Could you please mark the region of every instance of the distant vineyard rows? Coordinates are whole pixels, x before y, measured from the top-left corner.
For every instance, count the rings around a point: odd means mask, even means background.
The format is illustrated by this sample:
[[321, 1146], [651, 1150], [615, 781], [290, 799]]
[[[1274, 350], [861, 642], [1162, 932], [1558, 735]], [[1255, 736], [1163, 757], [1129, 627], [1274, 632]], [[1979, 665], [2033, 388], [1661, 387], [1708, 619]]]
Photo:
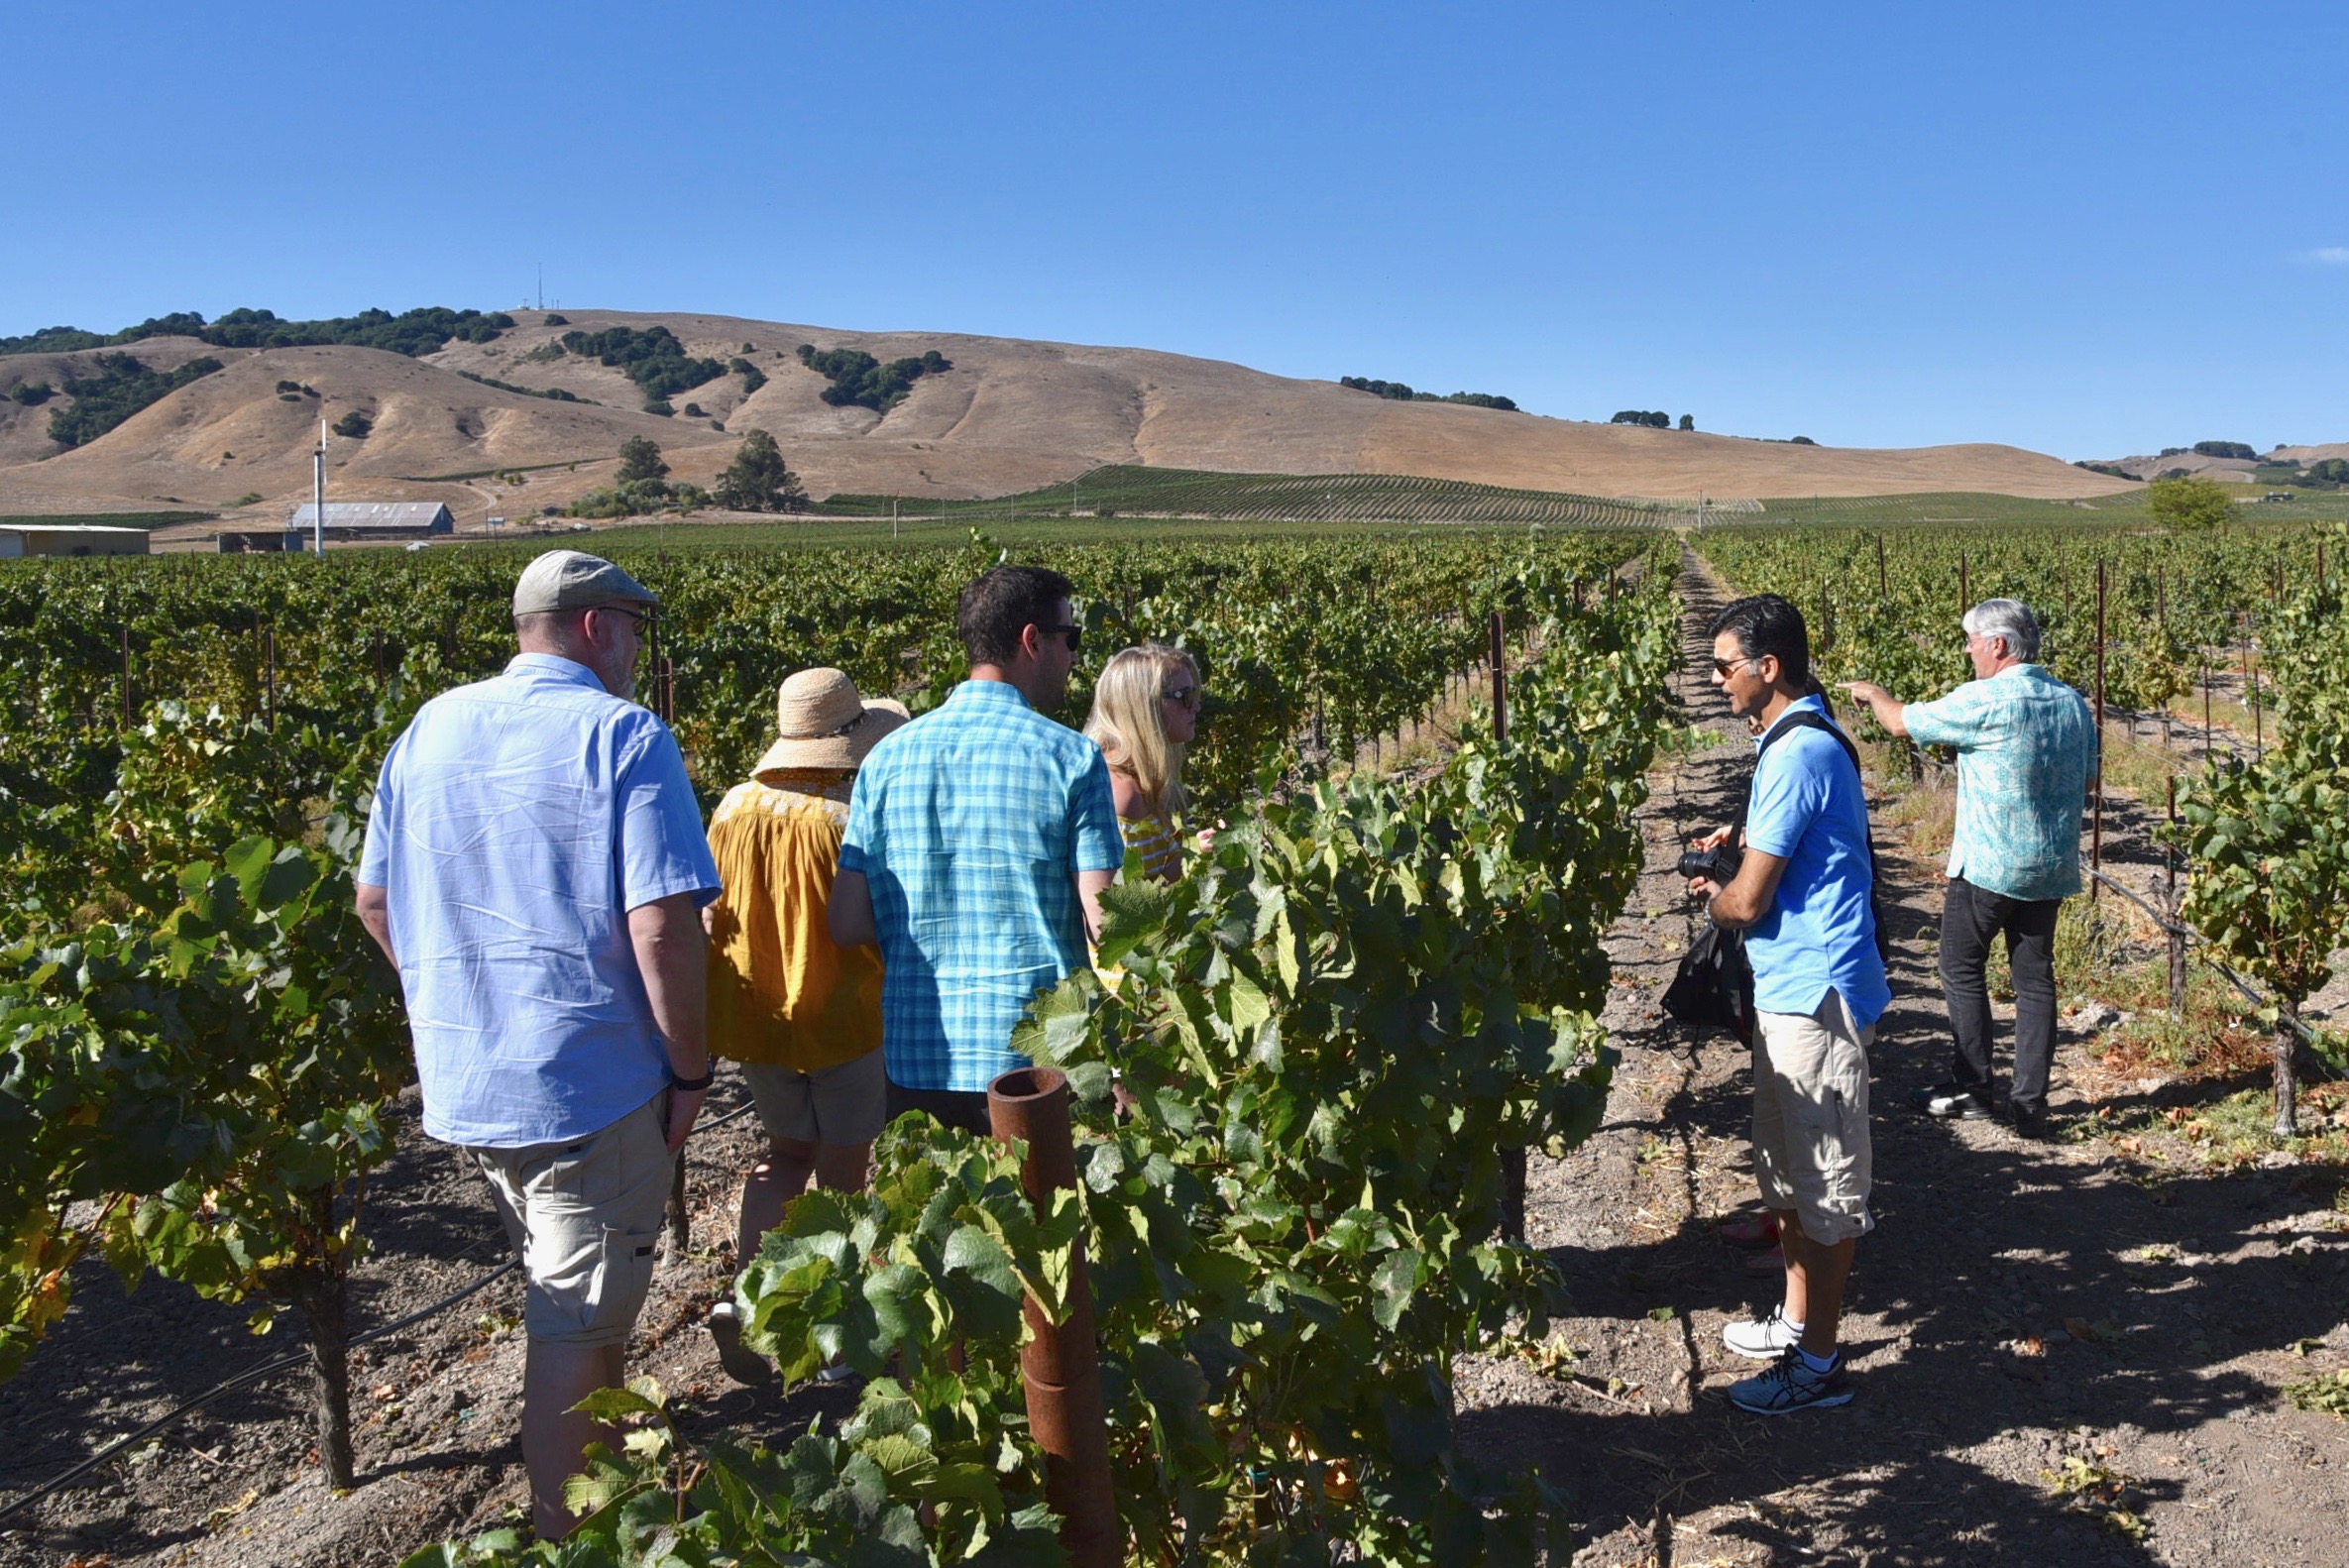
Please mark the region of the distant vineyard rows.
[[[1523, 490], [1411, 476], [1224, 474], [1113, 465], [1092, 470], [1069, 483], [988, 501], [949, 503], [887, 496], [843, 495], [830, 497], [821, 509], [840, 514], [889, 516], [893, 503], [906, 514], [1004, 517], [1008, 515], [1184, 516], [1256, 521], [1471, 523], [1619, 528], [1697, 520], [1697, 504], [1630, 500]], [[1713, 503], [1712, 510], [1759, 512], [1757, 502]]]

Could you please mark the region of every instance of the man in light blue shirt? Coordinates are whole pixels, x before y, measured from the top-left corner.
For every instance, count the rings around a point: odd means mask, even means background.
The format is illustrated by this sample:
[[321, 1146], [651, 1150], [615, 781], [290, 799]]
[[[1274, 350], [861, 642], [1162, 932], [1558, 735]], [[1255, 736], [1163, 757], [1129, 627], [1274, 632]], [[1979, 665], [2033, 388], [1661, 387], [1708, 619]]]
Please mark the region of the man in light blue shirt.
[[657, 601], [616, 566], [576, 551], [542, 554], [523, 571], [513, 601], [520, 650], [502, 675], [432, 698], [392, 748], [380, 776], [358, 877], [359, 915], [399, 971], [416, 1051], [426, 1133], [471, 1151], [525, 1267], [528, 1347], [521, 1431], [539, 1534], [551, 1541], [572, 1527], [562, 1489], [587, 1444], [614, 1434], [569, 1408], [595, 1390], [623, 1383], [625, 1341], [647, 1291], [675, 1159], [711, 1082], [704, 1028], [704, 948], [699, 912], [720, 887], [676, 739], [633, 696], [633, 665]]
[[982, 1134], [987, 1128], [985, 1089], [997, 1075], [1028, 1064], [1008, 1049], [1012, 1029], [1037, 994], [1085, 964], [1087, 936], [1099, 929], [1097, 897], [1123, 864], [1124, 850], [1106, 759], [1093, 741], [1048, 717], [1062, 702], [1079, 644], [1066, 578], [1040, 568], [1000, 565], [964, 589], [957, 606], [957, 626], [970, 657], [970, 676], [939, 707], [881, 740], [858, 771], [830, 910], [833, 935], [841, 946], [878, 944], [883, 956], [883, 1040], [892, 1118], [914, 1109]]
[[1890, 998], [1872, 912], [1873, 868], [1863, 784], [1856, 757], [1810, 687], [1807, 632], [1798, 609], [1780, 597], [1768, 594], [1734, 601], [1714, 620], [1714, 676], [1734, 715], [1758, 726], [1758, 748], [1741, 863], [1727, 887], [1699, 878], [1690, 891], [1709, 898], [1714, 924], [1742, 933], [1754, 976], [1753, 1142], [1757, 1184], [1777, 1220], [1786, 1269], [1782, 1303], [1760, 1320], [1729, 1324], [1723, 1338], [1732, 1352], [1774, 1365], [1729, 1390], [1734, 1404], [1769, 1416], [1849, 1402], [1838, 1338], [1843, 1299], [1857, 1237], [1872, 1229], [1868, 1045]]
[[1891, 733], [1957, 749], [1958, 794], [1940, 950], [1940, 970], [1956, 1042], [1952, 1078], [1917, 1094], [1918, 1106], [1935, 1117], [1982, 1117], [1992, 1110], [1992, 1024], [1985, 974], [1989, 945], [2003, 932], [2016, 995], [2015, 1041], [2008, 1108], [2019, 1135], [2048, 1137], [2046, 1098], [2055, 1043], [2057, 994], [2053, 965], [2054, 935], [2063, 898], [2080, 891], [2079, 842], [2083, 805], [2098, 753], [2092, 715], [2081, 695], [2035, 663], [2041, 630], [2027, 606], [2000, 598], [1975, 606], [1961, 618], [1975, 678], [1934, 702], [1902, 704], [1879, 686], [1857, 681], [1846, 686]]

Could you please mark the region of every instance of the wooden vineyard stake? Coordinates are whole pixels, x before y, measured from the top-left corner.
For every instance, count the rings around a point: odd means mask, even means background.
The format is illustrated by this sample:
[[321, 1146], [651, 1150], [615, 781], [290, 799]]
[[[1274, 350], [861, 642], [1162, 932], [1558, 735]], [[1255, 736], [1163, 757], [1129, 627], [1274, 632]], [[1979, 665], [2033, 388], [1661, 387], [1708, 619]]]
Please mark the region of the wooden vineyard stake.
[[1489, 625], [1489, 657], [1492, 679], [1495, 741], [1497, 750], [1506, 745], [1507, 728], [1507, 708], [1504, 635], [1505, 629], [1502, 612], [1496, 609], [1492, 614]]
[[2177, 853], [2175, 842], [2178, 820], [2176, 775], [2168, 779], [2168, 818], [2171, 834], [2164, 846], [2166, 878], [2165, 914], [2167, 923], [2168, 970], [2170, 1008], [2173, 1019], [2182, 1019], [2185, 1000], [2186, 952], [2183, 936], [2178, 926], [2180, 907], [2177, 885]]
[[277, 724], [278, 709], [277, 690], [277, 655], [274, 625], [265, 631], [265, 707], [268, 728], [274, 733]]
[[[1504, 1240], [1522, 1246], [1525, 1239], [1525, 1207], [1526, 1154], [1521, 1146], [1501, 1151], [1503, 1184], [1501, 1229]], [[1489, 624], [1489, 650], [1492, 667], [1495, 744], [1497, 751], [1507, 748], [1507, 683], [1505, 649], [1505, 626], [1502, 613], [1496, 609]]]
[[130, 633], [127, 624], [118, 626], [118, 636], [121, 666], [121, 715], [123, 727], [128, 728], [134, 723], [135, 708], [132, 681], [132, 659]]
[[[2097, 566], [2094, 719], [2097, 743], [2095, 775], [2092, 784], [2093, 823], [2091, 833], [2091, 871], [2100, 870], [2102, 824], [2104, 801], [2103, 788], [2106, 705], [2105, 700], [2106, 681], [2107, 576], [2105, 563], [2099, 559]], [[2096, 901], [2099, 884], [2092, 879], [2088, 890], [2091, 902]]]
[[2247, 630], [2243, 644], [2242, 663], [2246, 700], [2251, 709], [2255, 724], [2255, 766], [2264, 760], [2264, 736], [2261, 711], [2255, 679], [2252, 655], [2252, 639]]
[[[1070, 1261], [1064, 1320], [1057, 1323], [1032, 1294], [1023, 1301], [1029, 1336], [1020, 1353], [1029, 1429], [1046, 1456], [1047, 1501], [1063, 1520], [1061, 1540], [1075, 1568], [1115, 1568], [1125, 1559], [1125, 1531], [1116, 1511], [1084, 1244], [1079, 1235]], [[1044, 1212], [1054, 1191], [1074, 1189], [1076, 1180], [1065, 1075], [1054, 1067], [1034, 1066], [999, 1075], [987, 1090], [990, 1133], [1000, 1143], [1026, 1145], [1020, 1180], [1031, 1205]]]
[[2211, 692], [2211, 671], [2206, 653], [2202, 660], [2202, 688], [2205, 723], [2204, 747], [2206, 756], [2214, 747], [2214, 728], [2212, 719]]
[[1882, 534], [1877, 534], [1874, 541], [1877, 572], [1879, 583], [1879, 604], [1888, 603], [1888, 591], [1885, 552]]
[[[2167, 663], [2169, 646], [2167, 620], [2166, 569], [2157, 565], [2157, 638], [2163, 661]], [[2162, 728], [2164, 749], [2171, 746], [2173, 719], [2169, 696], [2163, 698]]]
[[1972, 608], [1970, 590], [1969, 565], [1966, 552], [1961, 549], [1959, 553], [1960, 603], [1959, 609], [1961, 616]]

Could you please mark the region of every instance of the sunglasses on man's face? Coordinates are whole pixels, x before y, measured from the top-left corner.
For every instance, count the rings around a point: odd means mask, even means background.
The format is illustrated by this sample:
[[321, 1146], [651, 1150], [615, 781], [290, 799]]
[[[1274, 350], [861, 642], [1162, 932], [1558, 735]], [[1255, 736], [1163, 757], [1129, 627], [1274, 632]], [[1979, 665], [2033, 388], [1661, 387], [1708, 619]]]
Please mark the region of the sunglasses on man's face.
[[1040, 623], [1037, 629], [1049, 635], [1057, 634], [1065, 636], [1067, 649], [1073, 654], [1080, 651], [1082, 628], [1071, 624], [1044, 625]]
[[1758, 660], [1750, 657], [1741, 657], [1730, 660], [1724, 660], [1717, 657], [1713, 661], [1713, 667], [1719, 676], [1726, 678], [1733, 674], [1738, 665], [1758, 665]]

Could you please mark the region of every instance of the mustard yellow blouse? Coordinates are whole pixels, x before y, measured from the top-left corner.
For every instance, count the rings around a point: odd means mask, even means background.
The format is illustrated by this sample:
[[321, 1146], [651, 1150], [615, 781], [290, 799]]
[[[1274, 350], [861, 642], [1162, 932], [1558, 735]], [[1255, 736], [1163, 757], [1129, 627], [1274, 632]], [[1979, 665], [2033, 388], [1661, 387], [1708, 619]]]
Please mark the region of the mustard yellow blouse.
[[846, 820], [852, 774], [833, 772], [771, 771], [728, 792], [712, 818], [708, 838], [723, 889], [713, 909], [708, 973], [709, 1041], [714, 1056], [810, 1072], [857, 1059], [880, 1046], [882, 969], [876, 949], [839, 949], [830, 939], [828, 907]]

